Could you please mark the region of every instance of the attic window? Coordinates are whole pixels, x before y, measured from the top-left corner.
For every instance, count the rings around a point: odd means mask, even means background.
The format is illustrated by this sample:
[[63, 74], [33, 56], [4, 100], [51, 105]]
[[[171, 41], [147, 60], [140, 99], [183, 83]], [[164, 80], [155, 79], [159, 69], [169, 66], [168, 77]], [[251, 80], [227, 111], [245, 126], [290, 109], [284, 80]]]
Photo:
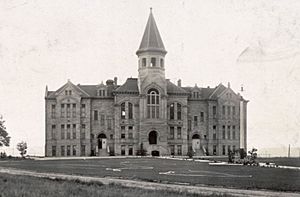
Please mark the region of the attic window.
[[105, 95], [105, 90], [99, 90], [98, 93], [99, 96], [105, 96], [106, 94]]
[[151, 60], [151, 67], [156, 67], [156, 58], [152, 57]]
[[199, 92], [193, 92], [193, 97], [195, 98], [199, 98]]

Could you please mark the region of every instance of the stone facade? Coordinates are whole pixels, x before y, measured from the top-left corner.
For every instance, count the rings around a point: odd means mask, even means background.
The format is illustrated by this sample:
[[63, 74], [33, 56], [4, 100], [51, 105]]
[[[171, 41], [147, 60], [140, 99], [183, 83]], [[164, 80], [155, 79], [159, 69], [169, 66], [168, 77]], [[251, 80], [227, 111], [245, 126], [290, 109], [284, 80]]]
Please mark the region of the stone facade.
[[192, 152], [196, 155], [227, 155], [230, 150], [236, 150], [240, 148], [246, 149], [247, 123], [247, 101], [233, 91], [230, 86], [226, 87], [221, 84], [213, 88], [191, 87], [181, 87], [181, 80], [176, 85], [165, 78], [165, 58], [166, 52], [152, 13], [150, 14], [140, 47], [136, 53], [138, 57], [138, 78], [128, 78], [124, 84], [118, 86], [117, 79], [107, 80], [106, 84], [92, 85], [75, 85], [70, 81], [55, 91], [48, 91], [47, 86], [45, 95], [46, 129], [46, 135], [45, 156], [96, 156], [119, 155], [135, 155], [143, 149], [149, 155], [187, 155], [188, 152]]

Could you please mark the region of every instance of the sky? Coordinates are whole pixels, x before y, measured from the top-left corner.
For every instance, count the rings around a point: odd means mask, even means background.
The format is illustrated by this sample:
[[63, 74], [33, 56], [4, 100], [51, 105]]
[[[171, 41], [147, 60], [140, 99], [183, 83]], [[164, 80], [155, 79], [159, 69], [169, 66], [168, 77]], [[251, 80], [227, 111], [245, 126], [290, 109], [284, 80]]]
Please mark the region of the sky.
[[[269, 148], [286, 149], [289, 143], [294, 149], [293, 155], [300, 156], [300, 89], [300, 1], [294, 0], [281, 1], [261, 0], [248, 1], [244, 0], [214, 0], [210, 1], [190, 0], [167, 0], [161, 1], [127, 0], [113, 1], [59, 0], [1, 0], [0, 5], [0, 114], [2, 114], [11, 139], [11, 147], [5, 150], [17, 155], [15, 148], [17, 143], [23, 140], [28, 143], [28, 154], [43, 155], [45, 139], [45, 104], [44, 97], [46, 84], [50, 90], [57, 90], [70, 79], [74, 84], [99, 84], [117, 76], [120, 85], [129, 77], [137, 77], [137, 57], [135, 53], [139, 46], [149, 14], [149, 8], [153, 7], [153, 13], [167, 52], [166, 59], [166, 77], [175, 83], [180, 78], [184, 86], [216, 87], [220, 82], [227, 86], [228, 82], [236, 93], [241, 93], [248, 101], [248, 147], [263, 149]], [[245, 91], [239, 92], [242, 85]]]

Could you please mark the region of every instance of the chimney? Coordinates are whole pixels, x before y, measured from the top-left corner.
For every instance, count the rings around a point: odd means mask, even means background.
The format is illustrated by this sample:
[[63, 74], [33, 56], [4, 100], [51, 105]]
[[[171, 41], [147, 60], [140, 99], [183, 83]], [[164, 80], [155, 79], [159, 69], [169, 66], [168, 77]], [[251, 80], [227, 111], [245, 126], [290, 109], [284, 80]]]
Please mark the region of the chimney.
[[181, 87], [181, 80], [180, 78], [177, 82], [177, 86]]
[[117, 85], [117, 77], [114, 77], [114, 85]]

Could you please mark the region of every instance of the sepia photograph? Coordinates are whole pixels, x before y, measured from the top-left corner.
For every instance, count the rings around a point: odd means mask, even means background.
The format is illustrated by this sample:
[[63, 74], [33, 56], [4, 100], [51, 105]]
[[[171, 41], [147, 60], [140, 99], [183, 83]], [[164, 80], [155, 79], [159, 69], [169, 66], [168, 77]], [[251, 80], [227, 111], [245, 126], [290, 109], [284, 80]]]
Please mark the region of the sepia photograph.
[[27, 197], [42, 196], [48, 197], [87, 196], [121, 197], [126, 196], [149, 197], [163, 196], [167, 197], [222, 196], [277, 196], [300, 197], [300, 1], [294, 0], [281, 1], [271, 0], [120, 0], [66, 0], [62, 1], [22, 0], [0, 0], [0, 197], [23, 196]]

